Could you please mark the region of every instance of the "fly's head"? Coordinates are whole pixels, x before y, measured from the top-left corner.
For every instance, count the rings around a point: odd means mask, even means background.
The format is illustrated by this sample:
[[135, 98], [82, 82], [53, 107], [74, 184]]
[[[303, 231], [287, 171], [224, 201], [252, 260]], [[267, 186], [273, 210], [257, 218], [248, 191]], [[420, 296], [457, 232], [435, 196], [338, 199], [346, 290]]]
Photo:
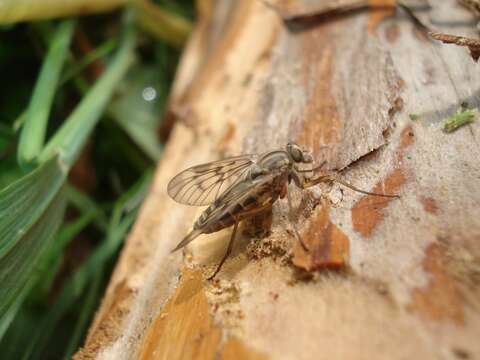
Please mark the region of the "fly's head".
[[301, 183], [302, 184], [308, 179], [310, 174], [308, 172], [300, 170], [301, 164], [306, 165], [307, 168], [311, 169], [313, 161], [313, 157], [309, 151], [305, 150], [298, 145], [294, 143], [288, 143], [286, 146], [286, 151], [291, 162], [291, 166], [289, 175], [289, 179], [294, 181], [297, 186], [301, 187]]
[[286, 151], [291, 161], [296, 164], [309, 164], [313, 162], [313, 158], [310, 152], [303, 149], [298, 145], [294, 143], [288, 143], [286, 146]]

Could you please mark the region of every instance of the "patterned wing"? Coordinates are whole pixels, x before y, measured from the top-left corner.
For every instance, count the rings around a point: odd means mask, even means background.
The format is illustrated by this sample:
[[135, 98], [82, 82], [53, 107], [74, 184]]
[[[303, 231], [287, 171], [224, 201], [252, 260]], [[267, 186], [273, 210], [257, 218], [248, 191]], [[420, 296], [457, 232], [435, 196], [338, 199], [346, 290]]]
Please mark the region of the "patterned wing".
[[[272, 182], [275, 178], [278, 175], [273, 173], [260, 176], [252, 180], [239, 182], [233, 186], [219, 198], [217, 206], [212, 209], [208, 213], [209, 208], [204, 212], [205, 216], [200, 223], [203, 225], [214, 222], [221, 218], [227, 213], [241, 215], [238, 211], [238, 205], [246, 212], [250, 212], [257, 208], [259, 211], [262, 206], [271, 206], [276, 198], [273, 192], [269, 192], [265, 193], [265, 188], [271, 188]], [[262, 198], [262, 204], [258, 203], [256, 199], [259, 193], [263, 193]]]
[[167, 190], [170, 197], [181, 204], [198, 206], [209, 205], [244, 176], [250, 167], [256, 161], [257, 155], [243, 155], [225, 159], [192, 167], [185, 170], [176, 175], [168, 184]]

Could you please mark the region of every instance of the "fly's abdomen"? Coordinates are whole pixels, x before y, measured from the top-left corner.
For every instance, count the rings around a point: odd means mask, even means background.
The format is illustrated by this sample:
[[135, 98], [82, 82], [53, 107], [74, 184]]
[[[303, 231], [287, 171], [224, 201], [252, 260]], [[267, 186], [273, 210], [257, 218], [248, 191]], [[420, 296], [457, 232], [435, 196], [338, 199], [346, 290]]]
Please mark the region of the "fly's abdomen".
[[[277, 197], [271, 195], [274, 195], [268, 192], [263, 194], [253, 194], [246, 197], [238, 202], [226, 207], [216, 215], [210, 218], [209, 215], [214, 211], [209, 208], [200, 216], [195, 225], [202, 229], [204, 233], [212, 233], [231, 226], [244, 219], [252, 216], [271, 207]], [[206, 223], [204, 219], [208, 219]]]
[[201, 233], [212, 233], [231, 226], [236, 223], [252, 216], [271, 207], [281, 194], [286, 182], [285, 174], [280, 174], [280, 176], [273, 177], [269, 177], [267, 182], [260, 179], [259, 187], [251, 186], [256, 183], [241, 182], [236, 186], [219, 198], [206, 209], [197, 220], [194, 225], [194, 229], [203, 231]]
[[195, 222], [193, 226], [194, 229], [199, 229], [203, 227], [206, 223], [210, 216], [219, 206], [218, 202], [214, 202], [206, 209], [205, 210]]

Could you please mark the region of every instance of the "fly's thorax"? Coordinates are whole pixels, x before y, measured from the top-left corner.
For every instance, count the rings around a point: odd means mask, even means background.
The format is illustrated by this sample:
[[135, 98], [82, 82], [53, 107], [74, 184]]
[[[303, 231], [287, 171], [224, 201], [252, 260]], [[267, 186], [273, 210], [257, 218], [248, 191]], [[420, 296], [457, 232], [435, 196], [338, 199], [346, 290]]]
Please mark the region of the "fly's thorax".
[[245, 180], [249, 180], [253, 181], [259, 177], [266, 174], [266, 172], [268, 171], [258, 164], [253, 164], [249, 170], [249, 171], [245, 179]]
[[260, 160], [258, 164], [260, 166], [266, 171], [270, 171], [278, 172], [287, 171], [292, 165], [291, 161], [288, 155], [285, 151], [274, 151], [264, 155]]

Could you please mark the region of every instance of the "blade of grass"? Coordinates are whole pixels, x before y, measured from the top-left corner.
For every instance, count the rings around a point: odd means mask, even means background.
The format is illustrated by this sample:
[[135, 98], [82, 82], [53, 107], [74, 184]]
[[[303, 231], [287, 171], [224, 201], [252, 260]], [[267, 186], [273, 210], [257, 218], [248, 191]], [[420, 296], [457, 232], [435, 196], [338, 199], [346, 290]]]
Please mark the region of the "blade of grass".
[[43, 1], [35, 0], [1, 0], [0, 24], [8, 24], [21, 21], [42, 19], [75, 15], [83, 15], [86, 13], [92, 13], [109, 11], [119, 7], [125, 4], [128, 0], [78, 0], [74, 1], [56, 0]]
[[13, 123], [13, 125], [12, 127], [15, 133], [19, 131], [23, 125], [25, 121], [27, 114], [27, 110], [23, 110], [16, 118]]
[[79, 191], [73, 187], [67, 184], [66, 188], [66, 192], [69, 204], [73, 205], [76, 209], [83, 213], [89, 213], [93, 209], [96, 215], [93, 220], [93, 224], [100, 230], [106, 232], [108, 225], [108, 220], [104, 210], [94, 201], [90, 197]]
[[41, 300], [47, 297], [53, 283], [60, 267], [63, 253], [68, 244], [94, 219], [97, 214], [94, 208], [89, 211], [82, 214], [74, 220], [64, 224], [60, 228], [54, 242], [45, 256], [41, 261], [37, 269], [37, 271], [41, 273], [40, 277], [41, 281], [36, 284], [32, 291], [32, 294], [28, 297]]
[[27, 296], [30, 290], [34, 283], [34, 281], [32, 280], [25, 285], [18, 293], [16, 296], [18, 301], [11, 303], [8, 309], [0, 319], [0, 339], [2, 339], [9, 327], [12, 322], [19, 311], [23, 303], [23, 301]]
[[160, 40], [164, 41], [173, 46], [180, 49], [186, 42], [193, 27], [192, 23], [188, 20], [149, 1], [145, 0], [135, 0], [131, 2], [137, 13], [137, 18], [139, 26]]
[[88, 52], [85, 56], [70, 67], [65, 72], [60, 81], [60, 85], [64, 84], [80, 73], [86, 67], [97, 60], [104, 57], [114, 50], [118, 43], [118, 39], [114, 38], [106, 41], [102, 44], [94, 49]]
[[58, 192], [66, 177], [66, 170], [60, 166], [56, 158], [54, 158], [4, 189], [0, 193], [0, 259], [7, 255], [21, 240], [38, 219], [44, 212]]
[[28, 107], [18, 147], [18, 161], [21, 167], [26, 169], [31, 168], [33, 162], [42, 149], [44, 143], [49, 115], [62, 68], [67, 57], [70, 44], [75, 24], [74, 20], [66, 20], [59, 24], [50, 45], [32, 94], [31, 100]]
[[0, 123], [0, 136], [5, 138], [9, 138], [9, 139], [13, 138], [14, 134], [14, 132], [12, 128], [2, 123]]
[[[24, 176], [25, 174], [19, 167], [16, 160], [16, 156], [14, 148], [15, 144], [11, 144], [0, 153], [0, 189], [2, 189], [18, 180]], [[0, 239], [0, 245], [2, 242]]]
[[467, 124], [474, 122], [476, 116], [478, 112], [478, 108], [473, 108], [471, 109], [460, 109], [454, 114], [444, 121], [442, 125], [442, 130], [446, 133], [450, 133]]
[[133, 26], [130, 21], [126, 28], [121, 45], [111, 64], [86, 95], [43, 150], [39, 158], [40, 161], [44, 161], [58, 153], [63, 162], [69, 167], [73, 164], [80, 152], [87, 138], [103, 113], [105, 107], [111, 98], [115, 90], [134, 59], [134, 51], [135, 39]]
[[22, 237], [22, 241], [4, 256], [0, 260], [0, 282], [2, 285], [0, 288], [0, 339], [13, 319], [21, 304], [37, 280], [40, 274], [36, 269], [41, 259], [48, 250], [55, 238], [55, 235], [62, 220], [66, 204], [64, 191], [59, 191], [49, 206], [35, 224]]
[[[159, 105], [163, 105], [163, 99], [166, 95], [159, 92], [158, 79], [158, 70], [151, 67], [141, 66], [137, 66], [132, 68], [125, 80], [125, 90], [108, 106], [108, 113], [117, 123], [142, 150], [147, 155], [154, 161], [158, 161], [162, 152], [162, 148], [157, 138], [156, 129], [158, 125], [159, 113]], [[147, 89], [152, 92], [150, 99], [145, 99], [144, 93]]]
[[[35, 315], [28, 311], [25, 311], [20, 301], [15, 304], [20, 307], [17, 311], [11, 311], [10, 313], [16, 317], [11, 321], [5, 322], [10, 324], [10, 326], [0, 341], [0, 346], [2, 359], [17, 359], [21, 354], [20, 349], [23, 349], [33, 331], [37, 322], [35, 320]], [[0, 328], [0, 332], [3, 333], [3, 332]]]
[[91, 281], [86, 295], [83, 300], [79, 315], [67, 346], [62, 359], [71, 359], [74, 353], [78, 348], [82, 340], [82, 337], [86, 330], [99, 300], [104, 270], [103, 269], [94, 275]]
[[42, 351], [47, 343], [50, 335], [61, 318], [82, 294], [86, 286], [96, 274], [103, 270], [105, 264], [116, 252], [121, 244], [124, 237], [136, 218], [138, 208], [149, 186], [151, 178], [151, 172], [149, 172], [116, 202], [109, 224], [108, 232], [105, 239], [97, 248], [94, 252], [78, 270], [72, 276], [62, 290], [56, 302], [45, 315], [32, 338], [30, 343], [23, 356], [24, 359], [41, 359]]

